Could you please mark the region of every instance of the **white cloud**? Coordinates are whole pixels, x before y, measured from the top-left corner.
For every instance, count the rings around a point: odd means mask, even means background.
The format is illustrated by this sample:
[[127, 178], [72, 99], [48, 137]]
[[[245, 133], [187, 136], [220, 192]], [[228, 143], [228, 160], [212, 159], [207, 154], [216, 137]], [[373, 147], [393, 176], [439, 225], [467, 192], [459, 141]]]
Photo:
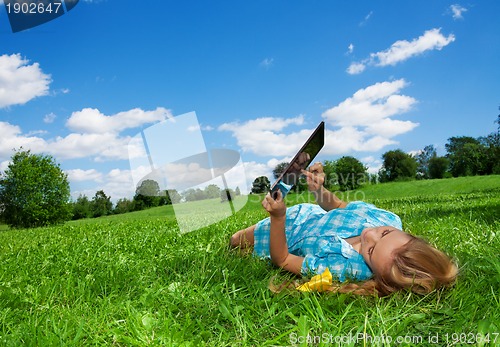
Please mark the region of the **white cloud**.
[[325, 111], [322, 116], [335, 130], [329, 130], [325, 143], [325, 152], [335, 154], [343, 154], [352, 151], [377, 151], [388, 145], [396, 143], [392, 138], [396, 136], [413, 130], [419, 124], [409, 121], [394, 120], [390, 117], [409, 112], [417, 102], [413, 97], [398, 94], [408, 83], [401, 79], [390, 82], [381, 82], [357, 91], [353, 96], [348, 98], [336, 106]]
[[468, 10], [468, 9], [458, 4], [453, 4], [449, 8], [453, 18], [455, 20], [463, 19], [463, 13], [467, 12]]
[[5, 55], [5, 54], [0, 57], [0, 109], [14, 105], [24, 104], [37, 97], [47, 95], [49, 90], [49, 85], [51, 82], [50, 75], [44, 74], [37, 63], [30, 64], [29, 60], [22, 58], [20, 54]]
[[272, 170], [276, 167], [268, 163], [269, 164], [260, 163], [253, 161], [248, 162], [243, 163], [245, 171], [245, 175], [248, 180], [247, 185], [250, 191], [251, 190], [253, 181], [258, 177], [263, 176], [267, 177], [272, 181]]
[[120, 137], [116, 134], [112, 133], [94, 134], [83, 134], [73, 133], [63, 137], [59, 137], [49, 142], [47, 150], [58, 158], [67, 159], [85, 158], [86, 157], [93, 158], [97, 161], [128, 159], [128, 148], [130, 137]]
[[360, 62], [353, 62], [346, 71], [350, 74], [358, 74], [364, 71], [366, 66], [380, 66], [395, 65], [402, 62], [431, 50], [440, 50], [455, 40], [455, 36], [451, 34], [446, 37], [439, 31], [441, 30], [436, 28], [427, 31], [419, 37], [411, 41], [401, 40], [395, 42], [386, 50], [370, 54], [370, 57]]
[[250, 120], [241, 124], [237, 122], [222, 124], [217, 130], [224, 131], [230, 131], [237, 140], [239, 147], [245, 152], [251, 152], [261, 156], [280, 156], [293, 155], [300, 147], [313, 130], [301, 130], [300, 132], [292, 133], [288, 135], [281, 131], [289, 125], [302, 125], [304, 122], [304, 116], [299, 116], [294, 118], [281, 118], [267, 117]]
[[172, 117], [170, 110], [160, 107], [152, 111], [147, 111], [137, 108], [128, 111], [122, 112], [109, 116], [102, 114], [98, 109], [86, 108], [73, 113], [68, 120], [66, 124], [69, 129], [82, 133], [90, 133], [94, 134], [107, 133], [118, 133], [126, 129], [140, 127], [142, 125], [164, 120]]
[[50, 113], [46, 115], [45, 115], [43, 120], [45, 124], [46, 123], [49, 124], [54, 122], [57, 117], [54, 113]]
[[[325, 135], [325, 145], [321, 153], [328, 155], [337, 155], [355, 152], [376, 152], [389, 145], [397, 144], [395, 136], [409, 132], [420, 124], [406, 120], [393, 119], [394, 117], [411, 111], [417, 102], [413, 97], [402, 95], [401, 90], [409, 84], [404, 79], [378, 83], [359, 90], [336, 106], [325, 111], [322, 116], [328, 124]], [[310, 128], [290, 132], [286, 132], [288, 125], [304, 125], [304, 116], [289, 119], [268, 117], [251, 120], [241, 123], [236, 122], [223, 124], [219, 127], [218, 131], [230, 131], [243, 151], [274, 158], [269, 160], [265, 167], [260, 165], [261, 172], [270, 172], [278, 163], [289, 160], [296, 152], [312, 132]], [[250, 177], [256, 177], [253, 173]]]
[[44, 151], [47, 147], [47, 143], [44, 139], [34, 136], [22, 134], [22, 131], [20, 127], [6, 122], [0, 122], [0, 134], [2, 135], [0, 138], [0, 159], [4, 159], [9, 158], [13, 155], [12, 150], [22, 147], [25, 149], [32, 149], [36, 153]]
[[73, 182], [92, 181], [100, 182], [101, 181], [103, 176], [101, 173], [94, 169], [87, 170], [77, 169], [74, 169], [70, 170], [66, 170], [67, 176], [68, 174], [68, 179]]
[[[111, 201], [115, 202], [121, 198], [126, 198], [131, 199], [135, 193], [135, 188], [133, 183], [131, 171], [129, 170], [113, 169], [106, 173], [102, 173], [95, 170], [75, 170], [67, 170], [68, 175], [72, 188], [71, 190], [73, 199], [76, 199], [80, 194], [85, 195], [91, 199], [98, 190], [103, 190], [107, 196], [111, 197]], [[89, 188], [89, 183], [91, 186], [93, 182], [92, 188]]]
[[359, 24], [360, 27], [365, 26], [368, 22], [372, 16], [373, 15], [373, 11], [370, 11]]
[[105, 183], [102, 188], [105, 192], [111, 196], [113, 201], [125, 197], [131, 198], [134, 196], [136, 188], [133, 183], [131, 171], [129, 170], [113, 169], [104, 177]]
[[432, 29], [427, 31], [420, 37], [411, 41], [401, 40], [394, 43], [388, 50], [372, 54], [372, 56], [375, 62], [375, 65], [379, 66], [394, 65], [429, 50], [440, 50], [455, 40], [455, 36], [451, 34], [447, 37], [441, 34], [440, 29]]
[[396, 94], [403, 88], [408, 85], [405, 80], [401, 79], [390, 82], [385, 82], [377, 83], [364, 89], [358, 90], [352, 97], [348, 98], [336, 106], [324, 112], [322, 116], [333, 125], [342, 127], [347, 126], [372, 126], [383, 119], [391, 116], [409, 111], [416, 101], [415, 99], [407, 96]]
[[[146, 124], [162, 120], [170, 116], [170, 112], [162, 107], [152, 111], [146, 111], [135, 109], [110, 116], [104, 115], [95, 109], [84, 109], [78, 112], [74, 112], [67, 123], [71, 130], [80, 131], [46, 140], [40, 137], [35, 136], [38, 132], [24, 134], [19, 126], [4, 122], [0, 122], [0, 159], [10, 158], [13, 149], [21, 148], [30, 149], [35, 153], [48, 153], [60, 159], [92, 158], [97, 161], [120, 160], [128, 160], [130, 146], [132, 146], [132, 155], [144, 155], [143, 147], [129, 136], [122, 136], [118, 133], [124, 129], [139, 127]], [[45, 120], [50, 121], [53, 116], [47, 115]]]
[[351, 42], [351, 44], [349, 44], [347, 54], [352, 54], [354, 51], [354, 46]]
[[264, 68], [267, 69], [268, 69], [272, 66], [274, 62], [274, 58], [265, 58], [265, 59], [261, 61], [259, 65]]
[[361, 162], [368, 167], [367, 172], [371, 174], [377, 174], [380, 169], [381, 169], [382, 165], [382, 160], [374, 158], [373, 156], [369, 156], [360, 159]]
[[363, 63], [352, 63], [348, 68], [346, 71], [350, 74], [352, 75], [355, 74], [359, 74], [363, 72], [366, 68], [366, 65]]
[[408, 152], [408, 154], [414, 157], [418, 156], [419, 154], [423, 153], [423, 150], [421, 149], [417, 150], [412, 150]]
[[6, 169], [7, 171], [8, 166], [10, 163], [10, 161], [4, 161], [0, 162], [0, 176], [3, 171], [4, 173]]

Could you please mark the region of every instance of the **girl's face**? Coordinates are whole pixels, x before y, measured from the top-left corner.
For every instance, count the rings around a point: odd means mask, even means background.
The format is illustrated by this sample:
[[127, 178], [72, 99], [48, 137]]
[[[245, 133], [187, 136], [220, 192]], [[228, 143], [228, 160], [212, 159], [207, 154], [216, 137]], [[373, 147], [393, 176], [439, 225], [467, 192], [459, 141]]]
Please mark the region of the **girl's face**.
[[410, 241], [410, 236], [404, 232], [393, 227], [385, 226], [380, 227], [366, 228], [361, 232], [361, 247], [360, 252], [366, 262], [373, 272], [379, 274], [387, 273], [393, 261], [393, 251]]

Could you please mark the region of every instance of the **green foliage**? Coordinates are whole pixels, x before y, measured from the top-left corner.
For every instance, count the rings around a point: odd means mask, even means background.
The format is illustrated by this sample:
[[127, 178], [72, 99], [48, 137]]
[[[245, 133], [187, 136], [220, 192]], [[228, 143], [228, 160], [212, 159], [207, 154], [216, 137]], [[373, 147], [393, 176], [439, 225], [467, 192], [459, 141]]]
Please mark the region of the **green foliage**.
[[90, 200], [89, 200], [87, 196], [80, 194], [76, 201], [72, 203], [73, 211], [73, 215], [72, 219], [74, 220], [93, 217], [92, 208], [92, 204]]
[[[196, 189], [192, 188], [188, 189], [182, 193], [182, 197], [183, 197], [185, 201], [191, 202], [195, 201], [212, 199], [221, 198], [223, 194], [225, 194], [223, 190], [214, 184], [210, 184], [202, 190], [203, 189], [197, 188]], [[231, 192], [234, 197], [235, 193], [232, 189]]]
[[337, 176], [337, 180], [341, 191], [352, 190], [359, 188], [363, 184], [367, 181], [367, 167], [354, 157], [350, 156], [344, 156], [336, 161], [335, 168], [336, 168], [335, 172]]
[[135, 202], [126, 198], [122, 198], [117, 201], [117, 202], [114, 208], [113, 213], [117, 214], [121, 214], [130, 212], [135, 210]]
[[[250, 225], [267, 216], [256, 194], [235, 216], [208, 227], [181, 235], [174, 219], [172, 206], [163, 206], [133, 213], [69, 222], [65, 225], [31, 230], [2, 231], [0, 235], [0, 346], [52, 346], [56, 345], [93, 346], [111, 345], [124, 346], [278, 346], [300, 345], [347, 346], [431, 346], [465, 345], [496, 346], [500, 341], [500, 309], [498, 290], [500, 286], [499, 235], [498, 207], [500, 200], [498, 177], [477, 176], [454, 179], [416, 181], [365, 186], [366, 200], [400, 214], [407, 231], [425, 238], [454, 257], [460, 266], [460, 277], [454, 288], [434, 292], [424, 297], [409, 293], [398, 293], [386, 298], [364, 298], [353, 295], [303, 293], [288, 291], [275, 295], [266, 288], [274, 274], [279, 282], [291, 278], [265, 261], [227, 249], [228, 239], [233, 232]], [[484, 341], [489, 335], [490, 343], [464, 343], [459, 340]], [[387, 343], [370, 342], [384, 337]], [[300, 198], [289, 194], [287, 198]]]
[[[426, 145], [421, 152], [417, 154], [415, 158], [417, 162], [417, 178], [421, 178], [426, 179], [431, 177], [430, 173], [430, 169], [431, 161], [432, 159], [437, 157], [437, 153], [435, 147], [432, 145]], [[436, 178], [438, 177], [433, 177]]]
[[221, 192], [221, 188], [214, 184], [211, 184], [204, 188], [206, 199], [211, 199], [215, 198], [220, 197]]
[[141, 182], [137, 188], [133, 199], [134, 201], [134, 209], [141, 210], [146, 208], [155, 207], [159, 205], [161, 201], [159, 184], [155, 180], [147, 179]]
[[325, 160], [323, 163], [323, 170], [325, 174], [325, 181], [324, 186], [328, 189], [332, 191], [333, 191], [337, 188], [334, 186], [338, 185], [338, 177], [336, 173], [336, 161], [329, 160]]
[[166, 191], [166, 195], [167, 199], [166, 200], [166, 204], [172, 204], [179, 203], [182, 199], [181, 195], [179, 194], [177, 190], [173, 189], [172, 190], [168, 190]]
[[380, 182], [402, 181], [415, 179], [416, 175], [417, 167], [417, 163], [415, 158], [399, 149], [395, 150], [389, 151], [383, 154], [383, 163], [382, 167], [379, 172], [379, 176]]
[[251, 192], [255, 194], [259, 194], [264, 193], [269, 191], [270, 187], [270, 183], [269, 179], [265, 176], [261, 176], [256, 178], [253, 182]]
[[485, 137], [480, 137], [479, 139], [480, 143], [484, 146], [484, 162], [483, 166], [484, 170], [484, 174], [500, 174], [500, 132], [492, 133]]
[[155, 180], [147, 179], [148, 180], [143, 180], [137, 188], [136, 191], [136, 195], [152, 196], [156, 196], [160, 195], [160, 189], [159, 185]]
[[447, 157], [450, 162], [450, 171], [454, 177], [480, 174], [483, 170], [482, 166], [485, 154], [484, 149], [479, 140], [468, 136], [463, 136], [461, 137], [452, 137], [448, 139], [448, 143], [445, 145], [447, 152]]
[[95, 194], [91, 202], [91, 206], [92, 216], [95, 217], [105, 216], [109, 214], [112, 214], [113, 206], [113, 205], [111, 201], [111, 197], [109, 197], [105, 194], [103, 190], [98, 190]]
[[38, 154], [33, 154], [29, 151], [19, 150], [12, 156], [11, 161], [0, 182], [0, 210], [6, 223], [12, 227], [35, 227], [56, 224], [71, 219], [71, 208], [69, 204], [70, 190], [67, 176], [51, 156]]
[[437, 179], [444, 178], [448, 169], [449, 165], [449, 160], [445, 157], [439, 157], [435, 156], [431, 158], [430, 159], [428, 163], [428, 176], [427, 178], [433, 179]]
[[289, 164], [288, 162], [283, 162], [278, 164], [277, 164], [275, 168], [273, 170], [273, 175], [274, 179], [278, 179], [279, 177], [285, 170]]

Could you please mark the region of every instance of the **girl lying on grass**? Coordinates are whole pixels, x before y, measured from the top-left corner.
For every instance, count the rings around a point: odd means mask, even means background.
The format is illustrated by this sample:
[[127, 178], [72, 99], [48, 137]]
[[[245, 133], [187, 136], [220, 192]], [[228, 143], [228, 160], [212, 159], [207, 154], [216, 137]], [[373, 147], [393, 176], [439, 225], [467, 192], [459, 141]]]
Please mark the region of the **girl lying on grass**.
[[243, 249], [253, 247], [253, 253], [260, 257], [269, 257], [276, 266], [298, 275], [308, 276], [312, 274], [321, 274], [327, 268], [338, 280], [340, 284], [329, 289], [340, 293], [351, 292], [362, 295], [387, 295], [396, 291], [407, 289], [420, 294], [425, 294], [441, 287], [452, 285], [459, 271], [449, 257], [426, 242], [401, 230], [402, 226], [400, 218], [391, 212], [380, 209], [371, 204], [357, 201], [348, 203], [341, 200], [323, 186], [325, 176], [321, 163], [316, 163], [303, 173], [306, 177], [309, 189], [313, 193], [318, 204], [298, 204], [287, 209], [280, 192], [276, 201], [268, 194], [262, 203], [263, 207], [269, 212], [270, 216], [254, 225], [235, 233], [231, 238], [231, 246]]

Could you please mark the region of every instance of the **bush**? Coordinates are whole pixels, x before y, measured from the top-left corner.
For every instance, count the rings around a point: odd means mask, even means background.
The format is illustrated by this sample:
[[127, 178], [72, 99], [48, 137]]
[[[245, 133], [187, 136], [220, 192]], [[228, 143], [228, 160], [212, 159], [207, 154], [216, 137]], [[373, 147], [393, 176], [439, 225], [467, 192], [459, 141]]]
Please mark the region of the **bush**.
[[29, 151], [18, 150], [12, 157], [11, 161], [0, 182], [0, 211], [2, 211], [4, 221], [11, 227], [36, 227], [56, 224], [70, 219], [72, 214], [69, 201], [70, 195], [69, 183], [66, 175], [51, 156], [38, 154], [33, 154]]

